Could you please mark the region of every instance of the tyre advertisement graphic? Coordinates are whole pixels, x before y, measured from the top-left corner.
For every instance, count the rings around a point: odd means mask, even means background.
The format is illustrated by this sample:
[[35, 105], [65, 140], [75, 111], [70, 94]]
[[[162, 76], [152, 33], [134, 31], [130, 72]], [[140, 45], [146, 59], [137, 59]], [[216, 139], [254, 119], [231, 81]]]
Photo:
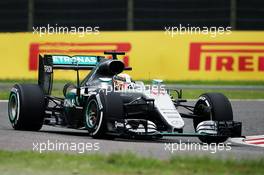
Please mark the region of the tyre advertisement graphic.
[[[105, 32], [98, 35], [93, 35], [84, 38], [63, 34], [46, 35], [45, 38], [35, 34], [27, 33], [0, 34], [0, 49], [5, 50], [1, 56], [7, 61], [1, 65], [1, 71], [0, 78], [34, 78], [37, 76], [38, 54], [78, 55], [90, 55], [96, 54], [103, 55], [103, 51], [110, 50], [124, 51], [128, 54], [122, 57], [125, 65], [135, 67], [130, 73], [137, 79], [148, 79], [187, 80], [263, 80], [264, 64], [264, 44], [262, 41], [263, 32], [233, 32], [229, 35], [221, 36], [215, 38], [205, 35], [198, 34], [182, 35], [171, 37], [163, 32]], [[75, 76], [69, 73], [60, 73], [56, 74], [56, 78], [63, 79], [70, 78], [74, 80]], [[13, 48], [17, 48], [15, 53]], [[86, 75], [83, 72], [82, 76]]]

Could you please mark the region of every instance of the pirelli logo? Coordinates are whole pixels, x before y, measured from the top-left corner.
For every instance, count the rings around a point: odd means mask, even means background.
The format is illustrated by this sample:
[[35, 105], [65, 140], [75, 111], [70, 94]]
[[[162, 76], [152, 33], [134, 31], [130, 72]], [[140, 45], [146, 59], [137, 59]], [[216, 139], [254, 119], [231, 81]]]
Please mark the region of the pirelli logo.
[[115, 43], [111, 42], [101, 43], [90, 42], [86, 43], [80, 43], [58, 42], [48, 42], [46, 43], [32, 43], [30, 44], [29, 53], [29, 71], [33, 71], [37, 70], [38, 66], [38, 55], [41, 54], [55, 54], [76, 55], [103, 55], [104, 51], [108, 51], [112, 50], [126, 52], [126, 56], [120, 57], [124, 62], [126, 66], [129, 66], [129, 54], [131, 50], [131, 44], [126, 42], [121, 42]]
[[190, 44], [189, 63], [189, 70], [192, 71], [219, 71], [219, 72], [223, 71], [253, 72], [260, 72], [264, 71], [264, 43], [239, 42], [203, 42], [205, 43], [199, 42], [195, 42]]

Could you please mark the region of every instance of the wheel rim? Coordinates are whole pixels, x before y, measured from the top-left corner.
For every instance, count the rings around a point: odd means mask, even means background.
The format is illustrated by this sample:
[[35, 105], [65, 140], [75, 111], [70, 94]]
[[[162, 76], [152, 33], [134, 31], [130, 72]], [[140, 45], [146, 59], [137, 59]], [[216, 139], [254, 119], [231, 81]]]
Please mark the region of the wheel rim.
[[9, 102], [8, 110], [10, 121], [13, 122], [15, 121], [19, 112], [19, 104], [18, 99], [16, 94], [12, 93], [10, 97]]
[[[209, 102], [204, 101], [206, 100], [202, 100], [200, 101], [199, 101], [194, 112], [194, 114], [199, 115], [201, 115], [205, 117], [206, 118], [197, 118], [193, 120], [194, 126], [195, 132], [197, 128], [196, 128], [199, 123], [205, 120], [212, 120], [212, 111], [211, 111]], [[204, 108], [209, 108], [208, 110], [210, 111], [204, 111]]]
[[86, 112], [86, 121], [87, 127], [91, 128], [95, 128], [97, 123], [99, 114], [98, 107], [96, 100], [92, 99], [94, 100], [91, 100], [88, 104]]
[[[200, 104], [199, 103], [197, 107], [198, 109], [196, 112], [195, 110], [196, 114], [201, 115], [205, 115], [206, 117], [207, 118], [211, 120], [212, 120], [212, 112], [210, 108], [210, 104], [206, 103], [205, 101], [201, 101]], [[209, 111], [204, 111], [204, 108], [208, 108], [207, 110]]]

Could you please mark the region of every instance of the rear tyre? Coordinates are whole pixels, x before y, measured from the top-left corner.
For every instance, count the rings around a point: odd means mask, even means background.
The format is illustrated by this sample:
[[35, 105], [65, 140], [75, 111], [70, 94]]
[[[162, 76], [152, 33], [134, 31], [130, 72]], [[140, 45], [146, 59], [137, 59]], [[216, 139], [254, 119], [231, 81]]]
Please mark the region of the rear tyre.
[[36, 131], [40, 130], [43, 124], [44, 117], [45, 111], [45, 103], [44, 94], [42, 90], [38, 85], [30, 84], [15, 84], [12, 89], [9, 97], [8, 108], [8, 116], [13, 128], [16, 130], [25, 130]]
[[[220, 121], [231, 121], [233, 120], [233, 116], [232, 107], [230, 102], [227, 97], [220, 93], [205, 93], [200, 96], [195, 106], [194, 110], [194, 114], [200, 116], [204, 116], [200, 118], [194, 118], [193, 123], [195, 131], [196, 129], [198, 124], [203, 121], [207, 120]], [[218, 143], [225, 142], [228, 138], [229, 137], [207, 136], [200, 136], [199, 138], [202, 142], [209, 143]]]

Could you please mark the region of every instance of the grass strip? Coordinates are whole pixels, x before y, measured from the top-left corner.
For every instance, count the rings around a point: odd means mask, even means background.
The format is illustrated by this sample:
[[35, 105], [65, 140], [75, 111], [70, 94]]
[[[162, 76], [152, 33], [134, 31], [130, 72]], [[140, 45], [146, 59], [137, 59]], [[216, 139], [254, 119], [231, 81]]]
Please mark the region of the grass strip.
[[147, 158], [139, 157], [131, 153], [117, 153], [108, 155], [90, 154], [81, 154], [49, 153], [41, 153], [25, 151], [20, 152], [0, 151], [0, 171], [2, 175], [10, 175], [14, 174], [27, 175], [35, 174], [44, 175], [59, 174], [69, 175], [76, 174], [81, 175], [94, 174], [92, 175], [101, 174], [113, 174], [117, 175], [120, 174], [137, 175], [141, 174], [160, 175], [164, 174], [168, 175], [172, 174], [176, 175], [207, 174], [223, 174], [227, 175], [252, 174], [264, 174], [264, 159], [248, 160], [241, 160], [227, 159], [219, 160], [214, 158], [204, 157], [197, 157], [189, 156], [185, 157], [181, 156], [173, 157], [167, 160], [160, 160], [152, 158]]

